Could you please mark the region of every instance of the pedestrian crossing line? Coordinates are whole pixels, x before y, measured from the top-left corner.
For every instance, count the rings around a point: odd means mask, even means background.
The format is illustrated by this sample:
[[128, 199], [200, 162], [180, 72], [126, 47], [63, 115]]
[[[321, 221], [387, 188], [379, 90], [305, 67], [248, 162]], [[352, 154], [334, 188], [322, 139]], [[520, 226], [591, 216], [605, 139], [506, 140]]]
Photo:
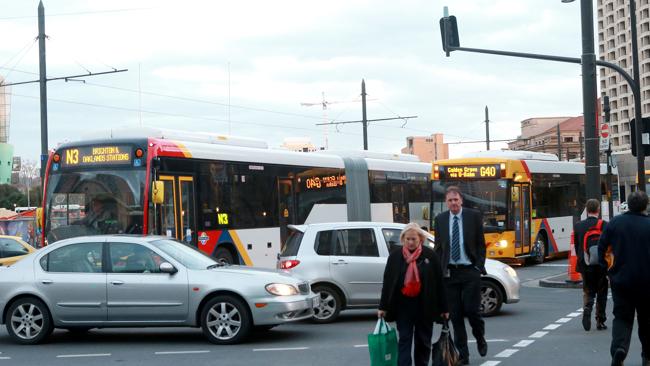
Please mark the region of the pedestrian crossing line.
[[100, 354], [74, 354], [62, 355], [58, 355], [55, 357], [60, 358], [72, 358], [91, 357], [104, 357], [111, 356], [111, 354], [109, 353], [104, 353]]
[[357, 348], [365, 348], [369, 346], [366, 344], [358, 344], [360, 345], [355, 345], [352, 347]]
[[547, 334], [549, 333], [547, 332], [541, 331], [537, 331], [529, 336], [529, 338], [541, 338]]
[[483, 363], [479, 366], [495, 366], [501, 363], [501, 361], [487, 361]]
[[501, 358], [508, 358], [520, 350], [517, 349], [506, 349], [502, 351], [494, 356], [494, 357]]
[[0, 356], [0, 360], [9, 360], [12, 358], [10, 357], [4, 356]]
[[[510, 340], [504, 339], [486, 339], [486, 342], [490, 343], [493, 342], [507, 342]], [[470, 340], [468, 340], [468, 343], [476, 343], [476, 340], [474, 339]]]
[[512, 346], [514, 347], [526, 347], [535, 342], [534, 340], [522, 340], [519, 342]]
[[568, 322], [572, 320], [572, 318], [561, 318], [557, 320], [556, 319], [556, 323], [560, 323], [563, 324]]
[[547, 326], [542, 329], [544, 330], [554, 330], [560, 327], [562, 325], [560, 324], [551, 324], [547, 325]]
[[573, 312], [567, 315], [565, 316], [570, 317], [577, 317], [581, 315], [581, 312]]

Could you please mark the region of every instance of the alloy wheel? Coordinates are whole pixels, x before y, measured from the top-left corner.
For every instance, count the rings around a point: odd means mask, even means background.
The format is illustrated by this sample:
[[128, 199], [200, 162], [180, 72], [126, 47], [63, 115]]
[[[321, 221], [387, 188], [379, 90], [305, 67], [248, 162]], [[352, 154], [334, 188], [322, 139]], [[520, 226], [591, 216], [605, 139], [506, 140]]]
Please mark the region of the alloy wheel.
[[11, 315], [10, 325], [14, 334], [18, 337], [24, 340], [31, 340], [39, 336], [42, 331], [46, 321], [43, 313], [41, 309], [32, 303], [25, 303], [18, 306]]
[[206, 322], [207, 326], [211, 334], [217, 339], [225, 341], [232, 339], [238, 335], [242, 325], [242, 317], [240, 312], [233, 304], [226, 302], [217, 302], [208, 311]]

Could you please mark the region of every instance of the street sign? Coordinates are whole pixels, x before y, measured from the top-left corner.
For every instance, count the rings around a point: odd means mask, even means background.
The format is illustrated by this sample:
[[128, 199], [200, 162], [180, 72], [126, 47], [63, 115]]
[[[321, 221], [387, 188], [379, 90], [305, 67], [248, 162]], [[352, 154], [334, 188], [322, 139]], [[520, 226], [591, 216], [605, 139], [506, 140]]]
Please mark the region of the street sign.
[[600, 129], [600, 139], [599, 150], [602, 152], [607, 151], [609, 147], [609, 140], [610, 136], [609, 129], [609, 125], [606, 123], [602, 123]]

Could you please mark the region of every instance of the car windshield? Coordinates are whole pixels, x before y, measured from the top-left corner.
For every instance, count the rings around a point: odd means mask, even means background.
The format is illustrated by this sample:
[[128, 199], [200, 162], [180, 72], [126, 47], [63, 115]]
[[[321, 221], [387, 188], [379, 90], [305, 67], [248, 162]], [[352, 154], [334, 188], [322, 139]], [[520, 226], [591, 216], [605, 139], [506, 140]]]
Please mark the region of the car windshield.
[[189, 269], [198, 270], [205, 269], [218, 263], [215, 260], [199, 251], [187, 245], [177, 241], [168, 239], [162, 239], [154, 241], [150, 243], [170, 256], [175, 260], [179, 262]]

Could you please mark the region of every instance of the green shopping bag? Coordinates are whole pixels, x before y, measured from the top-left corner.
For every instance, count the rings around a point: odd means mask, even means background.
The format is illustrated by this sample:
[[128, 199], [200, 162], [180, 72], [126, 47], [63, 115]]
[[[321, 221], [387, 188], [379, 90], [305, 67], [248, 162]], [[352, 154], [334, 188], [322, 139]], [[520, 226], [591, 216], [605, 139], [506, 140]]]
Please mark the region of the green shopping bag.
[[396, 331], [387, 324], [383, 318], [379, 318], [377, 322], [374, 332], [368, 335], [368, 345], [370, 356], [371, 366], [397, 366], [397, 340]]

